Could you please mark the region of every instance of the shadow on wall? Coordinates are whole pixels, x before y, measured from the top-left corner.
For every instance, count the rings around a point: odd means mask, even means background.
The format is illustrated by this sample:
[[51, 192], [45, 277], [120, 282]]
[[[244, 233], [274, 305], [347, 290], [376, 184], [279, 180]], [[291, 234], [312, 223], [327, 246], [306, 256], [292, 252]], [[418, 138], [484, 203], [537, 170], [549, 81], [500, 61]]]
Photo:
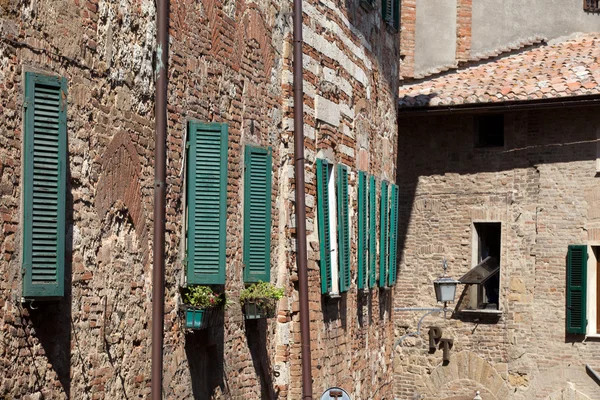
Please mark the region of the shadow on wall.
[[[49, 364], [56, 374], [58, 380], [68, 399], [71, 399], [71, 377], [70, 368], [71, 364], [72, 330], [72, 286], [73, 216], [73, 201], [69, 160], [66, 160], [67, 172], [67, 180], [66, 207], [65, 213], [67, 234], [65, 240], [64, 296], [57, 301], [43, 302], [33, 302], [28, 305], [28, 310], [33, 328], [32, 336], [36, 336], [42, 347]], [[44, 377], [37, 375], [37, 380], [44, 385]], [[29, 347], [33, 358], [41, 354], [34, 354], [33, 348]], [[32, 359], [31, 365], [34, 369], [36, 364]], [[39, 390], [48, 389], [40, 386]], [[22, 314], [26, 316], [27, 309]]]
[[192, 390], [194, 399], [199, 400], [210, 399], [217, 388], [223, 393], [229, 393], [225, 383], [224, 370], [224, 313], [219, 313], [213, 327], [188, 333], [185, 338], [185, 350], [189, 365], [190, 374], [192, 382]]
[[246, 320], [245, 324], [246, 328], [245, 331], [255, 371], [260, 380], [261, 388], [261, 399], [268, 400], [274, 400], [278, 398], [278, 393], [274, 390], [273, 383], [273, 373], [270, 363], [268, 351], [267, 334], [268, 326], [267, 319], [262, 318], [255, 320]]
[[333, 322], [339, 319], [341, 324], [342, 329], [346, 330], [347, 324], [347, 292], [342, 292], [344, 293], [340, 293], [340, 297], [336, 298], [332, 298], [327, 295], [322, 295], [321, 302], [321, 308], [324, 322], [329, 323]]

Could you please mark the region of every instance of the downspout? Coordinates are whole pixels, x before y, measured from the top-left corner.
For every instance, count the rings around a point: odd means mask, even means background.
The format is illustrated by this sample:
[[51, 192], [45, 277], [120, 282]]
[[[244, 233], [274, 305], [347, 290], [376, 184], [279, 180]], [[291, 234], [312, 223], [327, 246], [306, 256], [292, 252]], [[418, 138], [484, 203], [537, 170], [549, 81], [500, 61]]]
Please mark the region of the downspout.
[[294, 80], [294, 156], [295, 178], [295, 207], [296, 229], [296, 245], [297, 249], [296, 256], [299, 284], [299, 301], [301, 340], [302, 377], [302, 398], [312, 400], [311, 353], [310, 348], [310, 328], [308, 294], [307, 252], [306, 241], [306, 223], [304, 153], [303, 108], [303, 56], [302, 45], [303, 41], [302, 34], [302, 0], [294, 0], [293, 29], [293, 58]]
[[156, 133], [155, 138], [155, 167], [153, 245], [153, 279], [152, 302], [152, 331], [151, 396], [152, 400], [162, 400], [163, 341], [164, 319], [164, 297], [165, 285], [164, 281], [165, 227], [165, 209], [166, 141], [167, 119], [168, 49], [169, 0], [156, 0], [157, 8], [157, 43], [155, 75], [156, 79], [155, 112]]

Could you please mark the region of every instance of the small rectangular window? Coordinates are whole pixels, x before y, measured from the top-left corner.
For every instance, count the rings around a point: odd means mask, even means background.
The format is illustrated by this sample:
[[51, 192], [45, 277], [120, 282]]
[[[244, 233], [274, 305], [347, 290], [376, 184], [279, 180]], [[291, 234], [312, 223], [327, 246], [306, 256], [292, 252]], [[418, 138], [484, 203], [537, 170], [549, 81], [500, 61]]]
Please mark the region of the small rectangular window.
[[473, 309], [484, 309], [499, 310], [501, 250], [501, 223], [497, 222], [490, 222], [488, 223], [474, 223], [473, 254], [474, 267], [459, 279], [461, 283], [471, 285], [470, 291], [468, 293], [468, 308]]
[[596, 12], [600, 12], [600, 0], [584, 0], [584, 9], [585, 11]]
[[24, 166], [23, 185], [23, 285], [23, 298], [59, 297], [64, 295], [66, 180], [67, 144], [66, 130], [67, 84], [64, 78], [28, 72], [25, 75], [24, 150], [22, 161]]
[[476, 147], [504, 147], [504, 114], [484, 114], [475, 116], [474, 122], [475, 142]]
[[400, 0], [382, 0], [382, 16], [384, 21], [397, 30], [399, 29], [400, 11]]

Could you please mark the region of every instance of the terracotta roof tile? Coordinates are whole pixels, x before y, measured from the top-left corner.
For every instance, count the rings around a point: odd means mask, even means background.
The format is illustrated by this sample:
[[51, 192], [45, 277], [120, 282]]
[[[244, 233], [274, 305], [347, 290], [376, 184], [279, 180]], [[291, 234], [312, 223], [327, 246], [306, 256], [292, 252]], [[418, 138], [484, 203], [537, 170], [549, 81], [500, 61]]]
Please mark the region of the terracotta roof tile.
[[582, 35], [575, 39], [551, 45], [546, 45], [497, 59], [486, 63], [459, 69], [455, 72], [422, 81], [418, 83], [406, 84], [400, 87], [399, 93], [400, 97], [399, 103], [401, 108], [416, 107], [439, 106], [480, 103], [496, 103], [506, 101], [521, 101], [545, 98], [555, 98], [585, 95], [600, 94], [600, 33]]

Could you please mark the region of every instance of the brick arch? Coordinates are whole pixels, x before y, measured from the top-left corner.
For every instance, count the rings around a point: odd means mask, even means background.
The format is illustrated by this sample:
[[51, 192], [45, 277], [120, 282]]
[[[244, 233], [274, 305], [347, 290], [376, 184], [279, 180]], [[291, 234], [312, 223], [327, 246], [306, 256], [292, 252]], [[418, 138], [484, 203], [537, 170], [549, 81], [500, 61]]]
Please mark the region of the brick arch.
[[452, 355], [448, 366], [440, 365], [434, 369], [425, 382], [425, 386], [429, 389], [431, 395], [436, 396], [446, 391], [451, 387], [453, 382], [460, 381], [470, 381], [474, 387], [481, 389], [493, 396], [493, 400], [508, 398], [510, 392], [509, 387], [491, 364], [476, 354], [468, 351], [464, 351]]
[[147, 265], [149, 244], [148, 243], [148, 231], [146, 223], [147, 220], [142, 202], [141, 181], [141, 166], [137, 152], [127, 132], [118, 132], [113, 138], [102, 156], [101, 165], [101, 172], [96, 189], [95, 204], [98, 215], [102, 220], [115, 202], [122, 201], [130, 215], [139, 240], [143, 256], [142, 261], [145, 266]]

